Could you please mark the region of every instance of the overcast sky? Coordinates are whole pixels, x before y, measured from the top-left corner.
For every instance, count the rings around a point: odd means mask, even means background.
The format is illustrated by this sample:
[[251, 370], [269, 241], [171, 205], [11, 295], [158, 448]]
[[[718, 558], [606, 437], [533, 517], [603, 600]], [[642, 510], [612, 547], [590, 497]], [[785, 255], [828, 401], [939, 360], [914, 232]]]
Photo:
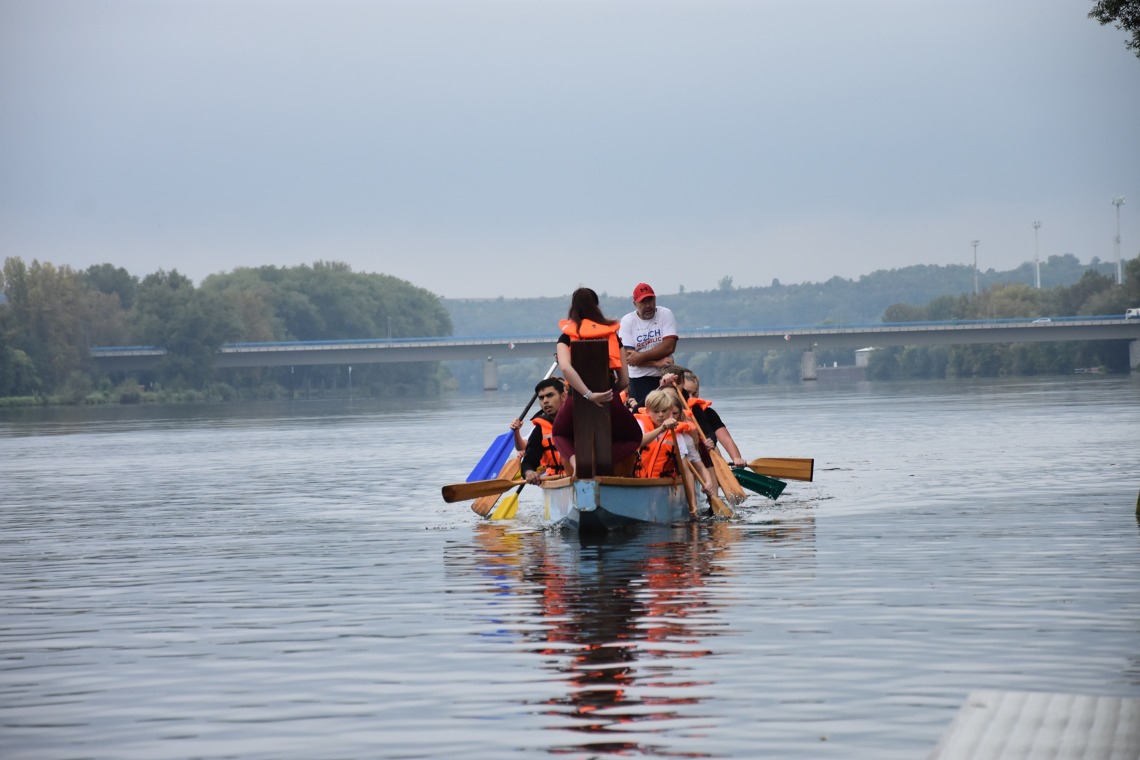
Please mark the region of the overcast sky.
[[1140, 61], [1124, 47], [1125, 33], [1087, 19], [1090, 0], [503, 0], [291, 0], [0, 0], [0, 254], [79, 268], [106, 261], [138, 275], [173, 268], [195, 279], [237, 267], [342, 260], [358, 271], [390, 273], [446, 297], [559, 296], [583, 284], [618, 295], [645, 279], [661, 293], [712, 289], [727, 275], [738, 287], [816, 281], [917, 264], [972, 264], [975, 238], [980, 269], [1009, 269], [1035, 257], [1034, 221], [1040, 221], [1039, 256], [1067, 253], [1114, 262], [1115, 196], [1127, 196], [1120, 215], [1124, 259], [1140, 253]]

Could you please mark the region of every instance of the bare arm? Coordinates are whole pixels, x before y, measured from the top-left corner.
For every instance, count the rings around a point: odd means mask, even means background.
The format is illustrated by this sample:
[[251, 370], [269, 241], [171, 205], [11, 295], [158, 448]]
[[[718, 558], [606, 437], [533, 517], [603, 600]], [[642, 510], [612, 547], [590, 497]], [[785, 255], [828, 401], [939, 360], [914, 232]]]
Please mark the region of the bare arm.
[[677, 340], [677, 336], [670, 336], [665, 338], [656, 346], [645, 351], [638, 351], [628, 347], [625, 352], [628, 363], [635, 366], [651, 365], [653, 362], [671, 357], [675, 351]]
[[564, 343], [558, 343], [556, 347], [556, 354], [562, 375], [568, 385], [589, 401], [599, 406], [603, 406], [609, 403], [613, 396], [613, 391], [609, 389], [594, 391], [586, 386], [580, 375], [573, 367], [571, 363], [571, 357], [570, 346]]
[[629, 383], [629, 379], [627, 357], [623, 350], [621, 353], [621, 366], [618, 372], [618, 377], [615, 390], [620, 392], [628, 387]]
[[655, 439], [666, 431], [673, 430], [677, 425], [676, 421], [670, 418], [664, 421], [662, 426], [645, 432], [643, 435], [641, 446], [645, 447]]
[[721, 427], [716, 432], [717, 439], [721, 445], [723, 445], [734, 465], [740, 467], [745, 466], [745, 462], [740, 451], [731, 435], [726, 427]]
[[697, 445], [689, 434], [682, 434], [686, 441], [686, 449], [685, 458], [691, 465], [696, 474], [702, 490], [708, 495], [715, 495], [717, 485], [714, 477], [703, 464], [697, 451], [696, 446]]
[[523, 423], [521, 419], [513, 419], [510, 424], [510, 428], [514, 433], [514, 444], [516, 451], [524, 451], [526, 448], [526, 442], [523, 438], [520, 430]]

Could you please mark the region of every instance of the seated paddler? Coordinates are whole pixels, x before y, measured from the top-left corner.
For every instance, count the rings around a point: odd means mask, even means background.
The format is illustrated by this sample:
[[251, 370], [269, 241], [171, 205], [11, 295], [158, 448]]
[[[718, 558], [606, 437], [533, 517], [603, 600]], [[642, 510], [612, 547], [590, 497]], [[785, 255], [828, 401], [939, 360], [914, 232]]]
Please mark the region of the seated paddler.
[[700, 461], [696, 445], [690, 436], [694, 431], [690, 423], [680, 421], [683, 415], [680, 401], [676, 393], [669, 389], [660, 388], [649, 393], [646, 399], [646, 406], [635, 416], [644, 432], [635, 476], [647, 478], [675, 478], [680, 476], [679, 467], [684, 459], [692, 463], [706, 496], [715, 495], [715, 488], [711, 486], [709, 472]]
[[541, 478], [560, 477], [566, 473], [562, 459], [553, 443], [553, 423], [566, 397], [566, 387], [564, 381], [557, 377], [550, 377], [539, 382], [535, 388], [535, 393], [541, 409], [530, 419], [534, 426], [525, 444], [521, 465], [521, 471], [525, 480], [531, 484], [538, 484]]

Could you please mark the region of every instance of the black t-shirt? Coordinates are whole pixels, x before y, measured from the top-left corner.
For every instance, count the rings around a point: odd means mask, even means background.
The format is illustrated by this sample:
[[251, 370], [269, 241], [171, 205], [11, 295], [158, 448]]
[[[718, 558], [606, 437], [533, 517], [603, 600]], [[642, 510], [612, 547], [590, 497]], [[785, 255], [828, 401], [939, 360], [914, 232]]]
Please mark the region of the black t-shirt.
[[720, 429], [726, 427], [716, 411], [712, 406], [702, 410], [698, 409], [694, 410], [694, 416], [697, 420], [703, 434], [707, 438], [715, 438], [715, 432]]
[[[531, 470], [540, 471], [543, 454], [543, 440], [542, 429], [536, 424], [529, 435], [520, 468], [523, 474]], [[541, 412], [531, 417], [532, 421], [540, 417], [552, 422], [554, 419]]]

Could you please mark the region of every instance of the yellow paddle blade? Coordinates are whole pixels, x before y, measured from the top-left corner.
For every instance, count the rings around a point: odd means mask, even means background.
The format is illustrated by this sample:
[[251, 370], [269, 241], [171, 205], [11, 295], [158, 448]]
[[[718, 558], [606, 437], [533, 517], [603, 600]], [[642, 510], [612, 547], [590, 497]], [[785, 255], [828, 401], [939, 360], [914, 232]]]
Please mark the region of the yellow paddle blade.
[[499, 502], [490, 516], [490, 520], [507, 520], [515, 518], [518, 508], [518, 492], [510, 494]]

